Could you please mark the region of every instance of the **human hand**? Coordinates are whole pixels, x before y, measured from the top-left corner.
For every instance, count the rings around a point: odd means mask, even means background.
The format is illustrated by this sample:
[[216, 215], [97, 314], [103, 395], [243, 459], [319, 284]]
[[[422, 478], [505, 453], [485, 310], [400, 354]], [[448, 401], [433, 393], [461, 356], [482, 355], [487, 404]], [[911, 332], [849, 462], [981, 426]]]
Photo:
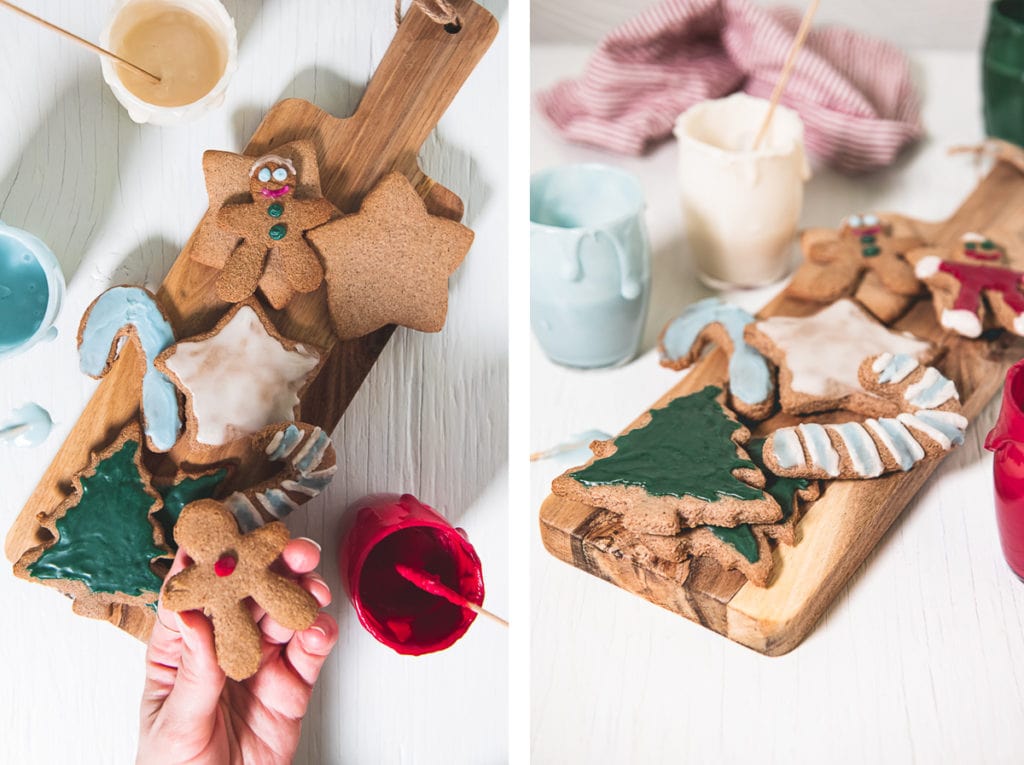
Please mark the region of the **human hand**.
[[[161, 601], [146, 655], [146, 680], [142, 702], [137, 762], [146, 765], [158, 763], [193, 763], [290, 762], [298, 744], [301, 725], [317, 676], [338, 638], [338, 626], [331, 616], [321, 611], [311, 628], [297, 633], [286, 629], [254, 605], [253, 614], [260, 627], [263, 640], [263, 656], [259, 672], [241, 683], [227, 679], [217, 663], [211, 622], [198, 611], [175, 613], [164, 608]], [[310, 540], [299, 538], [289, 541], [277, 566], [314, 596], [321, 608], [331, 603], [331, 593], [323, 579], [313, 572], [320, 560], [320, 547]], [[167, 578], [186, 567], [187, 555], [180, 548]]]

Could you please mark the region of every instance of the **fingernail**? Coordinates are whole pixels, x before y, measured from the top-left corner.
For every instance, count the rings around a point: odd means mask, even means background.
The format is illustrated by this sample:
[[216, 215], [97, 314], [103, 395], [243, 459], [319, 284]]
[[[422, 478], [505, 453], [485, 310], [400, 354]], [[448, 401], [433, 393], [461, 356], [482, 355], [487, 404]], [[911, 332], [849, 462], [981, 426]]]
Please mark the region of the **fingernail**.
[[322, 636], [326, 638], [327, 634], [326, 630], [322, 627], [318, 625], [314, 624], [309, 629], [319, 632]]
[[322, 552], [322, 548], [320, 544], [316, 541], [310, 538], [306, 537], [299, 537], [298, 539], [308, 542], [316, 547], [318, 551]]

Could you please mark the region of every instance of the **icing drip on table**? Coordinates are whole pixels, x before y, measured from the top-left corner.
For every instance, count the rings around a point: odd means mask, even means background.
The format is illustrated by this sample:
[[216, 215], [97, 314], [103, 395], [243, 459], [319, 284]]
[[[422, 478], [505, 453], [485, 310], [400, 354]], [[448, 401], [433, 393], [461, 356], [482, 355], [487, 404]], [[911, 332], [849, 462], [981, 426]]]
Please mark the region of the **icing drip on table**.
[[52, 419], [47, 411], [35, 403], [27, 403], [13, 410], [7, 420], [0, 424], [0, 443], [5, 443], [21, 448], [33, 447], [42, 443], [52, 430]]

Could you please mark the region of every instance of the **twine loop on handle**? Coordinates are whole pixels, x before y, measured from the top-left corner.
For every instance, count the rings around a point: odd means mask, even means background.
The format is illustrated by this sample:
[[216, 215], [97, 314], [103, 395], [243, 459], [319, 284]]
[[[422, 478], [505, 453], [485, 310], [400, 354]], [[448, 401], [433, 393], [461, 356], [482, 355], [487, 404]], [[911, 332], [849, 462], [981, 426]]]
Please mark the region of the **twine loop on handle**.
[[[436, 23], [444, 26], [447, 32], [454, 34], [461, 29], [461, 22], [453, 6], [446, 0], [412, 0], [413, 4], [417, 6], [426, 16]], [[395, 0], [395, 7], [394, 12], [396, 27], [402, 23], [402, 0]]]

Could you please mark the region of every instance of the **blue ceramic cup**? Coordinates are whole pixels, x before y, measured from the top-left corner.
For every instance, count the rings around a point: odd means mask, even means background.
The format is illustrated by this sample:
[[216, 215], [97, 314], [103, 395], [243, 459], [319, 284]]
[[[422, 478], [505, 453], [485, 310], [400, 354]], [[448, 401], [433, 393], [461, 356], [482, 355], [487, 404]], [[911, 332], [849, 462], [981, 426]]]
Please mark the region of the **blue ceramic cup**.
[[625, 363], [635, 356], [639, 346], [647, 313], [650, 288], [650, 247], [643, 217], [645, 206], [641, 185], [633, 175], [612, 167], [598, 164], [577, 164], [546, 169], [531, 177], [531, 326], [545, 353], [556, 363], [579, 368], [605, 367]]
[[54, 324], [60, 309], [65, 289], [65, 282], [59, 263], [51, 250], [40, 239], [25, 231], [0, 223], [0, 360], [26, 350], [42, 340], [48, 340], [57, 336]]

